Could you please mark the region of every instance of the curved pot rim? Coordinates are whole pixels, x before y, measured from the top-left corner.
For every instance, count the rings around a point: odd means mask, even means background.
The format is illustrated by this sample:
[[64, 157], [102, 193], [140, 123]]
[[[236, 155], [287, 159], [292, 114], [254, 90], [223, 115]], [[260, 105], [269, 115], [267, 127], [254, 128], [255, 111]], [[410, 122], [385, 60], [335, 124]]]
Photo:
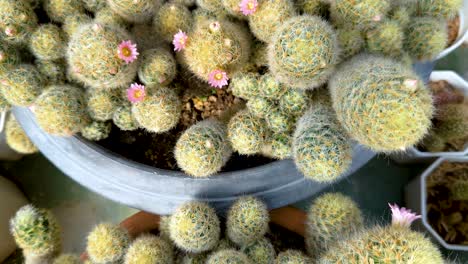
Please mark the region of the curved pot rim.
[[464, 43], [464, 41], [468, 40], [468, 27], [465, 15], [465, 9], [467, 9], [468, 11], [468, 3], [463, 5], [465, 6], [462, 9], [458, 11], [458, 15], [460, 19], [460, 22], [458, 34], [456, 41], [450, 46], [446, 48], [440, 53], [438, 55], [434, 60], [439, 60], [445, 57], [459, 47]]

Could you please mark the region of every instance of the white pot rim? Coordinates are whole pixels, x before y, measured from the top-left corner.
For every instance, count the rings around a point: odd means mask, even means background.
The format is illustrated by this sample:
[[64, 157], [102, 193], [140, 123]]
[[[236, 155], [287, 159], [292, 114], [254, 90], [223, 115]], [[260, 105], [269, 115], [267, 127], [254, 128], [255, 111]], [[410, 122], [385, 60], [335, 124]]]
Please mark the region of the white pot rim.
[[464, 6], [463, 9], [459, 10], [458, 13], [460, 21], [459, 30], [458, 35], [456, 40], [453, 44], [442, 51], [435, 59], [436, 60], [443, 59], [441, 58], [445, 57], [451, 53], [459, 47], [464, 43], [464, 41], [468, 39], [468, 27], [465, 15], [464, 9], [468, 8], [468, 6]]

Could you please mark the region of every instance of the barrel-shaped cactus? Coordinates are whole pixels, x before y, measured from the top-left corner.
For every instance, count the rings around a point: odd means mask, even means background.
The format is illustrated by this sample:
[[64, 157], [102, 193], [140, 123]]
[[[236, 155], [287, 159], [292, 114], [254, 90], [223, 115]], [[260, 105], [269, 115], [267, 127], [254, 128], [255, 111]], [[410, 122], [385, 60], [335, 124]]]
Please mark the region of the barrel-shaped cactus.
[[112, 118], [113, 122], [120, 130], [127, 131], [132, 131], [137, 129], [139, 125], [138, 124], [132, 113], [132, 109], [131, 105], [125, 104], [124, 105], [118, 106], [115, 111]]
[[331, 3], [330, 11], [333, 22], [338, 26], [351, 25], [360, 29], [367, 29], [371, 28], [380, 22], [384, 19], [391, 6], [389, 0], [374, 1], [372, 0], [338, 0], [334, 1], [330, 1]]
[[428, 16], [449, 19], [453, 18], [462, 7], [463, 5], [463, 0], [419, 0], [418, 3], [417, 14], [420, 16]]
[[92, 22], [93, 20], [88, 14], [84, 13], [79, 13], [69, 16], [67, 16], [63, 23], [62, 28], [63, 32], [64, 31], [68, 38], [71, 38], [73, 34], [75, 34], [82, 25], [87, 24]]
[[266, 125], [264, 121], [259, 118], [254, 116], [247, 110], [242, 110], [244, 111], [240, 111], [233, 116], [229, 122], [228, 127], [228, 136], [232, 146], [234, 150], [238, 152], [239, 154], [248, 155], [254, 154], [259, 152], [263, 146], [267, 131]]
[[5, 135], [7, 144], [14, 150], [19, 153], [26, 154], [30, 154], [38, 152], [38, 150], [33, 143], [26, 134], [15, 118], [11, 116], [6, 123], [5, 128]]
[[274, 247], [270, 241], [266, 238], [262, 238], [254, 243], [245, 247], [243, 247], [241, 251], [247, 255], [252, 262], [259, 264], [273, 264], [276, 257], [276, 255]]
[[154, 15], [156, 11], [162, 4], [163, 0], [108, 0], [108, 5], [114, 12], [118, 14], [122, 17], [127, 21], [131, 23], [145, 23], [150, 21]]
[[311, 264], [313, 263], [311, 258], [310, 258], [300, 251], [296, 250], [286, 250], [286, 251], [279, 253], [279, 254], [276, 259], [275, 264]]
[[280, 110], [285, 113], [294, 116], [300, 116], [308, 109], [309, 101], [307, 96], [305, 92], [300, 90], [294, 89], [287, 89], [285, 93], [280, 97], [278, 105]]
[[67, 44], [65, 35], [61, 28], [55, 25], [51, 24], [43, 24], [36, 29], [32, 34], [30, 40], [30, 47], [32, 52], [36, 58], [44, 60], [56, 60], [61, 58], [65, 56], [65, 49]]
[[366, 32], [367, 47], [368, 51], [374, 53], [380, 53], [386, 56], [394, 58], [398, 58], [402, 53], [404, 37], [404, 28], [396, 21], [387, 21], [377, 25], [370, 30]]
[[124, 259], [125, 264], [155, 263], [165, 263], [170, 264], [174, 263], [173, 260], [173, 254], [171, 246], [169, 242], [158, 237], [153, 235], [144, 235], [137, 238], [129, 247]]
[[252, 264], [251, 260], [243, 253], [235, 250], [231, 250], [227, 249], [229, 250], [221, 250], [214, 253], [207, 259], [206, 264]]
[[0, 44], [0, 75], [7, 69], [13, 66], [20, 64], [21, 60], [21, 56], [20, 52], [21, 52], [16, 46], [8, 44], [8, 43], [1, 41]]
[[259, 78], [258, 82], [259, 88], [258, 86], [259, 96], [260, 96], [264, 98], [274, 99], [276, 100], [282, 96], [286, 91], [288, 89], [283, 84], [276, 80], [274, 75], [272, 73], [268, 73], [264, 75], [263, 75]]
[[38, 20], [36, 15], [31, 5], [28, 1], [20, 0], [0, 0], [0, 38], [7, 42], [19, 44], [24, 44], [28, 43], [30, 35], [31, 35], [38, 25]]
[[270, 158], [282, 160], [284, 159], [291, 158], [292, 154], [292, 138], [291, 134], [287, 132], [281, 133], [272, 133], [267, 137], [266, 142], [262, 149], [261, 154], [265, 156]]
[[52, 20], [56, 22], [63, 23], [67, 17], [75, 15], [80, 13], [84, 13], [85, 11], [84, 5], [82, 1], [57, 0], [44, 0], [44, 8], [48, 15]]
[[406, 29], [404, 47], [414, 59], [422, 61], [427, 61], [435, 59], [439, 53], [443, 51], [446, 47], [448, 42], [448, 35], [446, 22], [442, 20], [430, 17], [417, 17], [412, 19]]
[[257, 117], [261, 118], [265, 118], [276, 106], [275, 102], [271, 100], [261, 97], [256, 97], [249, 99], [246, 104], [247, 108], [251, 114]]
[[258, 39], [264, 42], [268, 43], [274, 39], [274, 34], [287, 20], [296, 15], [296, 11], [293, 2], [288, 0], [260, 0], [256, 9], [256, 11], [248, 16], [249, 20], [249, 25], [252, 32]]
[[276, 133], [289, 132], [290, 132], [294, 129], [295, 123], [295, 122], [294, 118], [285, 113], [284, 113], [277, 107], [273, 107], [267, 115], [266, 113], [265, 120], [267, 125], [270, 130]]
[[153, 22], [156, 32], [167, 42], [171, 43], [173, 41], [174, 35], [180, 31], [186, 32], [190, 31], [193, 25], [193, 19], [192, 14], [186, 6], [182, 4], [178, 4], [171, 2], [163, 4], [161, 8], [156, 12], [156, 16], [154, 17]]
[[437, 117], [438, 121], [437, 126], [433, 131], [440, 137], [447, 141], [452, 140], [462, 139], [468, 136], [468, 104], [448, 104], [441, 106], [438, 110]]
[[167, 50], [162, 48], [154, 49], [146, 50], [142, 55], [142, 60], [138, 71], [138, 75], [140, 79], [144, 84], [148, 86], [161, 85], [167, 85], [171, 83], [174, 79], [177, 73], [176, 61], [173, 55]]
[[113, 118], [114, 113], [119, 105], [121, 98], [120, 100], [121, 91], [118, 89], [107, 90], [93, 89], [88, 89], [86, 93], [87, 109], [90, 115], [94, 120], [103, 121], [107, 121]]
[[31, 106], [33, 103], [43, 90], [45, 84], [45, 80], [35, 66], [27, 64], [21, 64], [21, 65], [10, 67], [4, 70], [0, 75], [0, 87], [4, 98], [11, 104], [21, 106]]
[[130, 244], [130, 237], [127, 230], [117, 225], [109, 223], [101, 223], [94, 228], [88, 235], [87, 240], [86, 250], [92, 263], [100, 264], [121, 262], [124, 258], [126, 252]]
[[232, 78], [229, 87], [234, 95], [241, 98], [246, 99], [253, 99], [258, 98], [259, 92], [259, 79], [260, 75], [256, 73], [247, 73], [239, 72], [232, 76]]
[[344, 60], [357, 54], [364, 48], [365, 44], [365, 39], [363, 38], [360, 30], [350, 27], [346, 27], [337, 29], [337, 38], [341, 51], [341, 58]]
[[54, 61], [48, 60], [38, 60], [34, 62], [36, 66], [38, 71], [45, 77], [46, 81], [46, 83], [50, 85], [55, 84], [61, 84], [65, 83], [66, 79], [66, 76], [67, 66], [64, 60], [58, 60]]
[[94, 121], [89, 124], [81, 129], [81, 135], [85, 138], [92, 141], [99, 141], [107, 138], [108, 137], [110, 133], [112, 128], [112, 124], [110, 122]]

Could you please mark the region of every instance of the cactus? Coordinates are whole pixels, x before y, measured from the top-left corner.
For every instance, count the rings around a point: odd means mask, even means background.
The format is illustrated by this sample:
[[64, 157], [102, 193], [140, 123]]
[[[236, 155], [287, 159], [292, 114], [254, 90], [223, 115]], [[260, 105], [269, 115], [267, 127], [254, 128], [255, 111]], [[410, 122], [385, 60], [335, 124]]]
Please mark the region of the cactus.
[[270, 264], [274, 263], [276, 255], [275, 250], [271, 242], [266, 238], [263, 238], [248, 246], [242, 248], [242, 252], [246, 254], [253, 263], [262, 264]]
[[279, 108], [272, 108], [269, 113], [265, 116], [266, 123], [269, 128], [273, 131], [277, 133], [285, 132], [289, 132], [294, 129], [294, 121], [291, 117], [286, 114], [282, 113]]
[[262, 97], [272, 99], [277, 99], [281, 97], [286, 91], [286, 87], [276, 80], [275, 81], [275, 77], [270, 73], [266, 73], [268, 74], [263, 75], [260, 77], [258, 82], [259, 88], [259, 95]]
[[416, 59], [422, 61], [427, 61], [435, 59], [439, 53], [443, 51], [446, 47], [448, 42], [447, 22], [429, 17], [418, 17], [413, 19], [412, 19], [406, 30], [404, 45], [404, 48]]
[[35, 63], [36, 66], [38, 71], [46, 78], [46, 83], [49, 84], [61, 84], [65, 83], [66, 79], [66, 64], [64, 60], [51, 61], [47, 60], [37, 60]]
[[267, 67], [268, 65], [268, 52], [267, 45], [261, 41], [255, 40], [252, 45], [252, 54], [251, 59], [250, 61], [258, 68], [263, 67]]
[[14, 46], [9, 44], [2, 41], [0, 41], [0, 75], [7, 69], [17, 65], [20, 64], [21, 60], [20, 50]]
[[44, 0], [44, 9], [52, 20], [56, 22], [63, 23], [67, 17], [82, 13], [85, 13], [84, 3], [81, 1], [59, 0]]
[[7, 42], [11, 43], [20, 44], [24, 44], [28, 42], [30, 36], [35, 29], [38, 25], [38, 20], [36, 15], [31, 5], [28, 1], [20, 0], [0, 0], [0, 38]]
[[107, 6], [106, 0], [82, 0], [82, 1], [84, 4], [86, 9], [94, 13], [95, 13], [104, 8]]
[[174, 0], [171, 2], [173, 2], [177, 4], [182, 4], [188, 7], [191, 7], [195, 5], [196, 1], [197, 0]]
[[238, 199], [231, 207], [228, 213], [226, 224], [226, 232], [230, 240], [240, 246], [246, 246], [262, 238], [266, 233], [268, 229], [269, 219], [268, 209], [264, 202], [254, 197], [248, 196]]
[[248, 109], [251, 114], [257, 117], [264, 118], [275, 108], [275, 104], [274, 101], [271, 101], [267, 99], [260, 97], [255, 97], [253, 98], [248, 100], [247, 104], [246, 105]]
[[232, 117], [228, 125], [228, 137], [234, 150], [243, 155], [252, 155], [260, 152], [262, 146], [266, 135], [266, 125], [262, 119], [255, 117], [246, 110], [242, 110], [244, 111], [237, 112], [235, 116]]
[[49, 263], [51, 257], [59, 251], [61, 247], [61, 234], [60, 227], [51, 212], [45, 209], [36, 208], [31, 205], [26, 205], [19, 209], [14, 217], [10, 221], [10, 231], [15, 240], [16, 244], [22, 249], [26, 260], [25, 264]]
[[301, 251], [295, 250], [286, 250], [286, 251], [279, 253], [279, 254], [276, 259], [275, 264], [312, 264], [312, 259], [311, 259], [303, 253]]
[[214, 13], [221, 14], [226, 13], [226, 10], [225, 10], [221, 0], [196, 0], [197, 5], [203, 9], [207, 10]]
[[181, 264], [206, 264], [206, 261], [208, 257], [208, 254], [204, 253], [200, 253], [202, 254], [187, 254], [183, 256], [179, 262]]
[[171, 216], [170, 227], [170, 237], [177, 246], [187, 252], [194, 253], [200, 253], [214, 248], [218, 243], [220, 236], [220, 223], [215, 211], [212, 207], [205, 203], [199, 202], [188, 202], [177, 208], [173, 215]]
[[291, 87], [303, 89], [312, 89], [325, 83], [333, 72], [340, 56], [338, 44], [335, 32], [329, 24], [318, 17], [310, 16], [300, 16], [292, 18], [279, 28], [268, 47], [268, 58], [270, 70], [277, 80]]
[[327, 2], [327, 0], [299, 0], [295, 2], [299, 10], [304, 14], [320, 16], [325, 16], [329, 8], [329, 6]]
[[167, 241], [170, 241], [170, 226], [171, 216], [161, 216], [160, 220], [159, 229], [159, 236]]
[[172, 43], [175, 34], [179, 32], [179, 31], [188, 32], [192, 29], [193, 19], [191, 11], [184, 5], [170, 2], [164, 4], [158, 11], [155, 16], [153, 22], [154, 26], [160, 37], [164, 39], [167, 43]]
[[296, 116], [300, 116], [307, 110], [309, 102], [308, 98], [305, 92], [300, 90], [292, 89], [287, 89], [285, 93], [280, 97], [279, 102], [279, 109], [283, 112], [289, 115]]
[[419, 0], [417, 4], [417, 14], [420, 16], [428, 16], [446, 19], [451, 19], [456, 16], [458, 11], [462, 8], [463, 4], [463, 0]]
[[245, 99], [253, 99], [258, 98], [259, 92], [259, 81], [260, 75], [257, 73], [247, 73], [239, 72], [232, 76], [231, 82], [229, 87], [232, 91], [233, 95]]
[[173, 254], [171, 246], [168, 242], [156, 236], [152, 235], [144, 235], [137, 238], [129, 247], [124, 259], [124, 264], [157, 263], [165, 263], [169, 264], [173, 263]]
[[214, 20], [204, 20], [199, 23], [189, 35], [189, 40], [184, 51], [184, 55], [187, 63], [191, 71], [202, 80], [209, 81], [210, 73], [216, 70], [224, 70], [229, 78], [231, 74], [239, 70], [242, 66], [248, 62], [250, 54], [250, 39], [248, 34], [242, 26], [225, 20], [218, 21]]
[[245, 254], [235, 250], [230, 249], [226, 250], [221, 250], [216, 252], [211, 255], [210, 256], [207, 261], [206, 264], [253, 264]]
[[80, 264], [81, 262], [80, 258], [76, 255], [70, 254], [63, 254], [54, 259], [55, 260], [51, 263], [54, 264]]
[[138, 124], [135, 118], [133, 117], [132, 112], [132, 107], [129, 105], [122, 105], [117, 107], [114, 113], [113, 118], [113, 122], [120, 130], [125, 131], [132, 131], [137, 129], [139, 125]]
[[111, 263], [117, 263], [122, 261], [127, 250], [130, 244], [130, 237], [126, 229], [114, 224], [106, 223], [101, 223], [94, 228], [89, 234], [87, 238], [86, 252], [87, 252], [92, 263], [100, 264]]
[[233, 242], [226, 238], [224, 238], [220, 240], [217, 246], [213, 251], [216, 251], [230, 249], [237, 249], [237, 247]]
[[108, 137], [111, 131], [112, 126], [110, 122], [93, 121], [88, 125], [82, 128], [81, 131], [81, 135], [85, 138], [92, 141], [99, 141], [104, 139]]
[[331, 1], [330, 14], [332, 19], [335, 24], [339, 26], [348, 25], [352, 25], [357, 28], [366, 30], [372, 27], [382, 21], [386, 15], [390, 8], [390, 1], [386, 0], [377, 1], [371, 0], [338, 0], [334, 1]]
[[389, 14], [389, 18], [393, 21], [396, 21], [402, 28], [406, 28], [409, 24], [414, 10], [413, 10], [412, 6], [404, 5], [397, 5], [391, 10]]
[[43, 76], [42, 76], [34, 65], [23, 64], [9, 68], [0, 75], [0, 87], [4, 98], [11, 104], [21, 106], [30, 106], [34, 102], [41, 92], [45, 83]]
[[31, 36], [30, 41], [30, 47], [32, 52], [36, 58], [44, 60], [56, 60], [62, 58], [67, 44], [66, 42], [65, 35], [61, 28], [55, 25], [51, 24], [43, 24], [36, 29]]
[[406, 149], [420, 141], [427, 132], [430, 126], [433, 113], [433, 101], [429, 91], [424, 85], [423, 81], [407, 66], [393, 60], [377, 56], [364, 54], [355, 57], [341, 66], [329, 83], [329, 87], [334, 109], [341, 124], [352, 138], [373, 150], [379, 152], [392, 152]]
[[337, 180], [349, 167], [352, 161], [352, 148], [347, 136], [340, 126], [330, 105], [325, 101], [318, 101], [313, 103], [308, 111], [298, 121], [296, 130], [293, 139], [293, 153], [295, 164], [305, 177], [320, 182], [332, 182]]
[[11, 105], [1, 94], [0, 96], [0, 111], [8, 111], [10, 109]]
[[161, 87], [156, 89], [142, 101], [133, 105], [132, 110], [133, 115], [139, 125], [149, 131], [156, 133], [163, 133], [175, 127], [180, 119], [181, 111], [181, 100], [173, 90], [165, 87]]
[[71, 136], [78, 132], [90, 122], [89, 117], [86, 112], [86, 106], [83, 92], [79, 88], [68, 85], [53, 85], [55, 86], [50, 86], [39, 96], [34, 105], [34, 113], [39, 126], [47, 133], [58, 136]]
[[308, 211], [306, 227], [306, 247], [309, 255], [317, 259], [322, 254], [331, 249], [336, 242], [347, 238], [351, 236], [362, 228], [364, 220], [361, 212], [356, 203], [350, 198], [339, 193], [329, 193], [321, 196], [315, 200]]
[[159, 9], [162, 4], [163, 0], [108, 0], [108, 4], [111, 9], [122, 17], [127, 21], [131, 23], [142, 24], [150, 21], [154, 15], [157, 9]]
[[252, 32], [258, 39], [264, 42], [269, 43], [274, 39], [274, 34], [287, 20], [296, 15], [296, 12], [293, 1], [287, 0], [260, 0], [256, 12], [248, 16], [249, 20], [249, 25]]
[[389, 20], [389, 21], [384, 22], [377, 25], [366, 33], [367, 41], [367, 48], [370, 52], [374, 53], [380, 53], [384, 55], [389, 57], [396, 58], [400, 56], [402, 52], [403, 46], [404, 37], [404, 33], [403, 29], [398, 22]]
[[128, 27], [128, 23], [120, 16], [118, 14], [114, 13], [112, 9], [108, 7], [105, 7], [97, 12], [95, 15], [95, 22], [97, 23], [117, 26], [122, 28], [126, 28]]
[[246, 17], [242, 12], [240, 6], [240, 4], [242, 0], [221, 0], [222, 6], [223, 6], [225, 11], [230, 15], [237, 18], [238, 19], [245, 19]]
[[292, 136], [288, 133], [273, 133], [266, 138], [266, 143], [263, 147], [261, 153], [265, 156], [270, 158], [277, 159], [281, 160], [290, 158], [292, 155]]
[[120, 99], [121, 91], [118, 89], [106, 90], [92, 89], [88, 89], [86, 93], [87, 109], [89, 114], [92, 119], [99, 121], [107, 121], [112, 119], [115, 112], [120, 103]]
[[437, 126], [434, 131], [438, 136], [447, 141], [467, 138], [468, 134], [468, 104], [464, 103], [462, 104], [449, 104], [441, 106], [438, 110], [437, 118], [438, 120]]
[[72, 77], [93, 88], [105, 89], [126, 87], [132, 82], [137, 72], [137, 63], [127, 63], [118, 57], [119, 45], [123, 42], [131, 39], [130, 35], [124, 30], [119, 28], [101, 24], [86, 24], [79, 28], [77, 33], [73, 35], [69, 43], [67, 54], [68, 63]]
[[75, 34], [82, 25], [87, 24], [92, 22], [94, 20], [88, 15], [83, 13], [79, 13], [66, 17], [63, 23], [62, 29], [66, 34], [69, 39]]
[[337, 29], [337, 37], [341, 51], [341, 58], [344, 60], [357, 54], [362, 50], [365, 45], [365, 41], [361, 34], [360, 30], [349, 27], [344, 27], [346, 28], [341, 28]]
[[8, 146], [17, 152], [23, 154], [32, 154], [38, 152], [38, 150], [33, 143], [26, 134], [15, 118], [11, 116], [6, 123], [5, 128], [5, 132], [6, 142]]
[[468, 201], [468, 178], [465, 177], [465, 179], [458, 179], [451, 183], [449, 187], [450, 191], [450, 196], [453, 200], [460, 201]]
[[139, 78], [144, 84], [148, 86], [161, 85], [168, 85], [173, 81], [177, 74], [176, 61], [173, 55], [166, 49], [159, 48], [155, 49], [146, 50], [142, 55], [142, 61], [139, 67], [138, 74]]

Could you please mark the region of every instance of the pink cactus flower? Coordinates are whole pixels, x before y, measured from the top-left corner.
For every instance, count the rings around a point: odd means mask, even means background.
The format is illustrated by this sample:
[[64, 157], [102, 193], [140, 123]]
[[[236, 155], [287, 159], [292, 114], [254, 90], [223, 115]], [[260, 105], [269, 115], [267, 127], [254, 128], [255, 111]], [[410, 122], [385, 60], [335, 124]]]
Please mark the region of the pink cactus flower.
[[12, 36], [16, 35], [16, 31], [15, 29], [11, 27], [7, 27], [5, 30], [5, 34], [8, 36], [12, 37]]
[[187, 34], [180, 30], [179, 31], [179, 32], [175, 34], [173, 39], [174, 51], [176, 51], [178, 52], [184, 49], [185, 49], [187, 42], [188, 38]]
[[410, 212], [412, 211], [403, 207], [401, 208], [396, 204], [393, 205], [389, 203], [392, 213], [392, 225], [398, 226], [407, 227], [409, 228], [413, 221], [414, 221], [421, 218], [421, 215], [417, 215], [416, 213]]
[[221, 70], [213, 70], [209, 75], [209, 83], [212, 87], [221, 88], [224, 86], [226, 86], [228, 83], [229, 77], [228, 79], [227, 73]]
[[372, 20], [376, 22], [378, 22], [382, 20], [382, 16], [381, 15], [377, 15], [372, 18]]
[[135, 83], [133, 85], [132, 83], [129, 89], [127, 89], [127, 96], [130, 102], [133, 103], [137, 103], [143, 101], [146, 95], [145, 88], [145, 87], [146, 86]]
[[252, 14], [256, 12], [258, 5], [258, 1], [256, 0], [242, 0], [240, 4], [239, 5], [240, 10], [243, 14], [247, 16]]
[[129, 39], [128, 41], [124, 41], [119, 45], [118, 50], [118, 55], [120, 59], [124, 60], [127, 64], [132, 62], [136, 60], [139, 54], [137, 50], [137, 45], [132, 43]]
[[404, 85], [408, 88], [416, 90], [414, 89], [416, 89], [418, 84], [418, 80], [414, 79], [408, 79], [404, 81]]

